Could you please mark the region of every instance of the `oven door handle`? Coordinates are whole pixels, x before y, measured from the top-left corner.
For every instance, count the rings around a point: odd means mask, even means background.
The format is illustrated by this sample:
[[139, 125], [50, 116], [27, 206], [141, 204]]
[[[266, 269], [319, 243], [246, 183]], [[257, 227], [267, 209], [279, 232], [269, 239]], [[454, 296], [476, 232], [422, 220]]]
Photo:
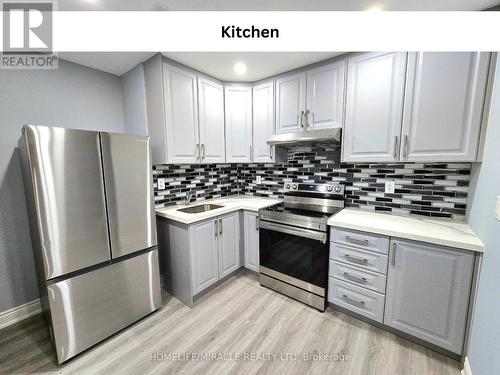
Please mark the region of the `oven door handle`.
[[288, 226], [280, 224], [272, 223], [263, 220], [259, 220], [259, 227], [262, 228], [297, 236], [311, 239], [321, 241], [322, 243], [326, 243], [327, 237], [327, 233], [323, 233], [311, 230], [293, 227]]

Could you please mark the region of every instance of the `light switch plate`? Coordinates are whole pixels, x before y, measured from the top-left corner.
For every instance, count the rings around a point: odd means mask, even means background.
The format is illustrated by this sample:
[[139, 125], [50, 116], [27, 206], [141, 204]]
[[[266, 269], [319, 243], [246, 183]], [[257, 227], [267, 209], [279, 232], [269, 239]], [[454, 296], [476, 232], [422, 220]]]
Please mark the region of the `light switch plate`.
[[160, 177], [157, 181], [158, 186], [158, 190], [165, 190], [165, 179], [161, 178]]
[[500, 221], [500, 196], [497, 196], [496, 198], [495, 215], [496, 220]]
[[257, 184], [261, 184], [262, 182], [262, 176], [258, 175], [256, 177], [256, 182]]
[[386, 180], [385, 183], [385, 193], [394, 193], [395, 191], [395, 182], [392, 180]]

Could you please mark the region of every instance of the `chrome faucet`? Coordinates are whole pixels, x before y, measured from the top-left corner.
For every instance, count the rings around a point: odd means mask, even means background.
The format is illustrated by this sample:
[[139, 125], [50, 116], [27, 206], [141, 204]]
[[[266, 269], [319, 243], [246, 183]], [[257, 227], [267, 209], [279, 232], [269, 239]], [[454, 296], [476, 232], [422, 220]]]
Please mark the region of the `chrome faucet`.
[[186, 193], [185, 201], [185, 205], [187, 206], [190, 205], [192, 196], [194, 195], [196, 199], [197, 195], [197, 192], [192, 190], [191, 190]]

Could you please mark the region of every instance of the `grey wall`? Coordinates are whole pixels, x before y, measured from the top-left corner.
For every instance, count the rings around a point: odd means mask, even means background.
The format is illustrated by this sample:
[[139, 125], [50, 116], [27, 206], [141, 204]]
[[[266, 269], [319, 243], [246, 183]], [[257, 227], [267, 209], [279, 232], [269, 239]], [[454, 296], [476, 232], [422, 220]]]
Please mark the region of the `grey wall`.
[[148, 135], [147, 116], [144, 68], [142, 63], [137, 66], [122, 76], [122, 84], [125, 126], [126, 132], [130, 134], [144, 135]]
[[500, 222], [495, 219], [494, 211], [496, 198], [500, 195], [500, 153], [499, 149], [500, 141], [500, 60], [497, 65], [490, 116], [486, 135], [485, 152], [482, 165], [474, 170], [469, 210], [469, 223], [481, 239], [485, 242], [486, 246], [480, 278], [476, 309], [472, 327], [470, 347], [468, 355], [473, 375], [500, 374], [500, 362], [497, 357], [500, 352], [500, 302], [498, 290], [500, 283]]
[[0, 312], [38, 298], [38, 294], [24, 193], [17, 143], [22, 125], [28, 123], [94, 130], [124, 132], [124, 121], [121, 86], [121, 81], [119, 77], [64, 61], [60, 61], [58, 70], [0, 70]]

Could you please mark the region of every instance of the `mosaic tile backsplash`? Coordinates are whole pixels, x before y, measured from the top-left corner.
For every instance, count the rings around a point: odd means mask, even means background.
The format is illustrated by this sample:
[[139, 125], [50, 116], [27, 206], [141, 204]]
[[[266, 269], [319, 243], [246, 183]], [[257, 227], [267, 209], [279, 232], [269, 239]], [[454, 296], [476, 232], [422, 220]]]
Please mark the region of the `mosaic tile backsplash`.
[[[159, 207], [182, 203], [187, 191], [194, 190], [198, 193], [198, 200], [207, 199], [236, 194], [283, 197], [282, 187], [285, 182], [337, 182], [345, 185], [345, 207], [357, 207], [361, 209], [447, 218], [464, 221], [471, 167], [471, 163], [389, 163], [352, 164], [340, 162], [340, 148], [326, 145], [317, 145], [313, 147], [295, 147], [289, 150], [286, 163], [268, 164], [218, 164], [196, 165], [158, 165], [154, 167], [155, 195], [155, 204]], [[386, 179], [395, 180], [395, 192], [389, 195], [384, 192]], [[164, 178], [166, 183], [165, 190], [157, 190], [157, 178]], [[262, 184], [256, 184], [256, 178], [259, 174], [262, 178]]]

